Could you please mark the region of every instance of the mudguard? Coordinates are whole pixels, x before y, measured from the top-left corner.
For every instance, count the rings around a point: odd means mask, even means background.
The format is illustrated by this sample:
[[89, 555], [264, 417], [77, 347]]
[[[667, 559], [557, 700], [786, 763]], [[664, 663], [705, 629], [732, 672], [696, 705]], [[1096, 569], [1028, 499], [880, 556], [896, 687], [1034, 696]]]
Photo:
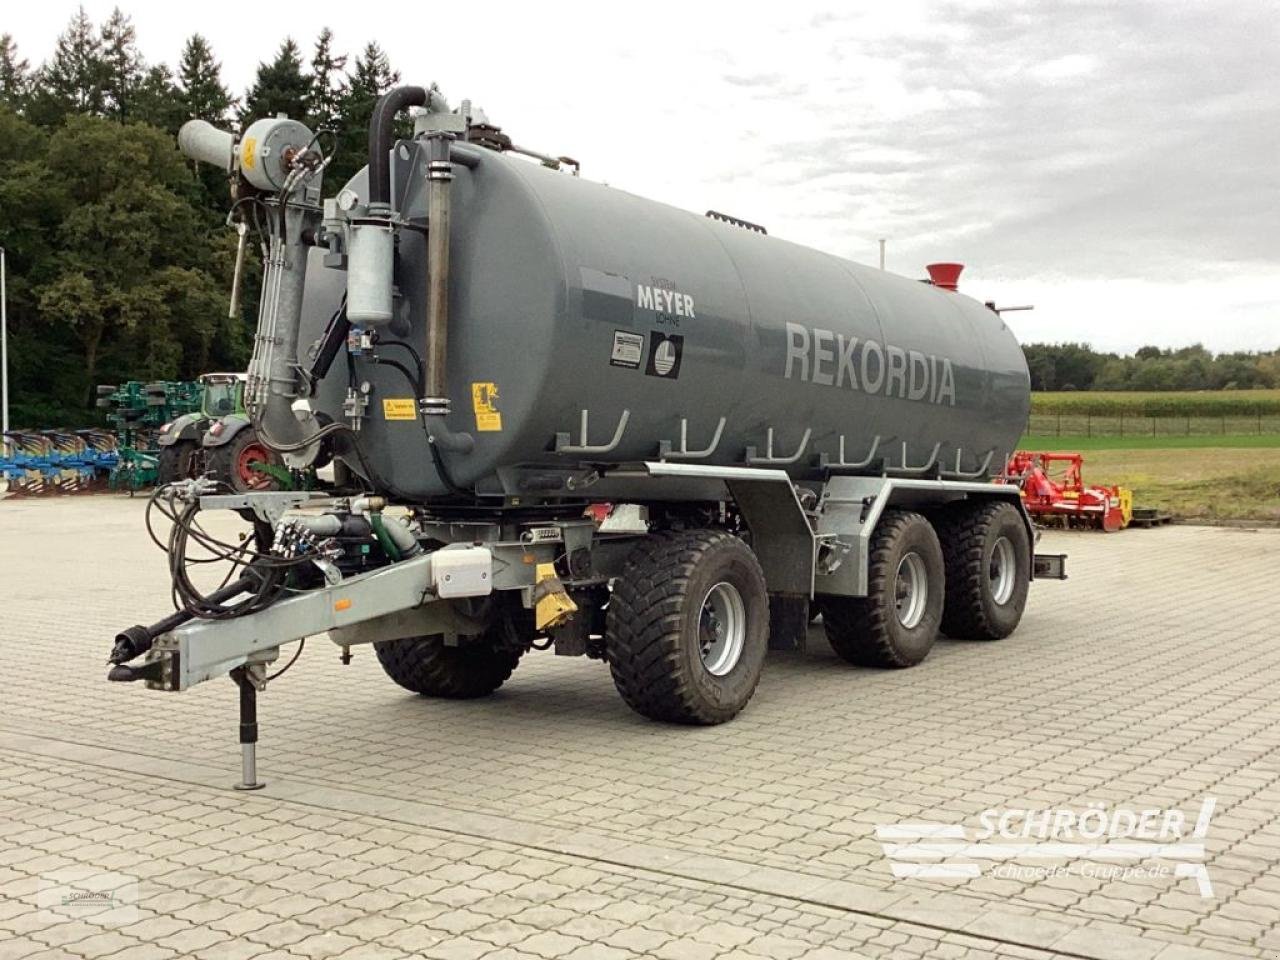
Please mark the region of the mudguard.
[[[206, 429], [201, 440], [201, 445], [206, 448], [220, 447], [226, 444], [244, 429], [250, 426], [248, 415], [241, 413], [226, 415], [211, 422], [210, 428]], [[221, 430], [215, 433], [214, 426], [221, 424]]]
[[157, 444], [162, 447], [171, 446], [181, 441], [199, 442], [210, 421], [200, 413], [185, 414], [170, 422], [164, 430], [157, 435]]

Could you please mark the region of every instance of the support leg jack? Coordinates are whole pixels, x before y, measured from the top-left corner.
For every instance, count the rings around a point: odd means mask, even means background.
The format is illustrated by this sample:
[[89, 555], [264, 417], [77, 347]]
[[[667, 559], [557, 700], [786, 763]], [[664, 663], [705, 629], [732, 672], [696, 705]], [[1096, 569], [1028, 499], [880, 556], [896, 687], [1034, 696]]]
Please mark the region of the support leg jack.
[[253, 667], [239, 667], [231, 671], [231, 676], [239, 688], [239, 707], [240, 715], [239, 734], [242, 756], [242, 781], [234, 785], [235, 790], [252, 791], [261, 789], [267, 785], [257, 779], [256, 766], [256, 747], [258, 739], [257, 706], [257, 688], [250, 673]]

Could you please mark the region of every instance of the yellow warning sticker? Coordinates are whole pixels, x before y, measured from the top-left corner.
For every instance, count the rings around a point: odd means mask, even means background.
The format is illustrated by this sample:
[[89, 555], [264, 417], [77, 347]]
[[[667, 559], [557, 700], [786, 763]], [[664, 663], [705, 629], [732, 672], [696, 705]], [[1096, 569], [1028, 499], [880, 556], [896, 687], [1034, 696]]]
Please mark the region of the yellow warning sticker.
[[415, 420], [417, 416], [416, 403], [413, 398], [384, 398], [382, 402], [384, 419], [389, 421], [394, 420]]
[[249, 169], [254, 167], [256, 160], [256, 138], [247, 138], [242, 142], [241, 151], [242, 149], [241, 163], [242, 167]]
[[497, 407], [499, 392], [496, 383], [488, 382], [473, 382], [471, 386], [472, 392], [473, 408], [478, 432], [498, 432], [502, 430], [502, 421], [501, 414]]

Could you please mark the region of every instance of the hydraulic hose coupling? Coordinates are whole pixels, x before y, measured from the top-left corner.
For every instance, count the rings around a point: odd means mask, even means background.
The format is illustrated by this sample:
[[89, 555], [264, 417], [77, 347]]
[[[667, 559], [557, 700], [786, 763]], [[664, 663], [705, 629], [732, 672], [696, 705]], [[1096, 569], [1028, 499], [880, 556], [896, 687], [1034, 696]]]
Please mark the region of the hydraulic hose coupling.
[[142, 625], [135, 625], [124, 630], [115, 637], [113, 648], [108, 659], [108, 663], [115, 665], [123, 664], [148, 651], [152, 647], [154, 638], [152, 632]]
[[384, 516], [382, 512], [386, 505], [386, 498], [379, 496], [362, 496], [351, 501], [350, 507], [353, 511], [367, 514], [371, 530], [393, 561], [419, 555], [423, 549], [405, 521], [401, 518]]

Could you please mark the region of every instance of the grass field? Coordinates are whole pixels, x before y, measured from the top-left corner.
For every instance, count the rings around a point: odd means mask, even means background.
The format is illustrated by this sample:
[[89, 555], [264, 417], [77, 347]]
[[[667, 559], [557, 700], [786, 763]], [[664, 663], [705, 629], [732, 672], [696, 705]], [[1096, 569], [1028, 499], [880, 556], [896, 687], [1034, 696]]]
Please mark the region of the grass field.
[[1280, 435], [1244, 436], [1138, 437], [1023, 437], [1021, 449], [1036, 450], [1079, 451], [1085, 454], [1083, 474], [1086, 483], [1119, 484], [1132, 488], [1136, 505], [1159, 507], [1182, 519], [1280, 521]]
[[1085, 483], [1118, 484], [1132, 488], [1136, 505], [1158, 507], [1180, 518], [1206, 521], [1245, 520], [1280, 522], [1280, 390], [1178, 392], [1033, 392], [1032, 410], [1022, 448], [1033, 450], [1082, 451], [1085, 455]]

